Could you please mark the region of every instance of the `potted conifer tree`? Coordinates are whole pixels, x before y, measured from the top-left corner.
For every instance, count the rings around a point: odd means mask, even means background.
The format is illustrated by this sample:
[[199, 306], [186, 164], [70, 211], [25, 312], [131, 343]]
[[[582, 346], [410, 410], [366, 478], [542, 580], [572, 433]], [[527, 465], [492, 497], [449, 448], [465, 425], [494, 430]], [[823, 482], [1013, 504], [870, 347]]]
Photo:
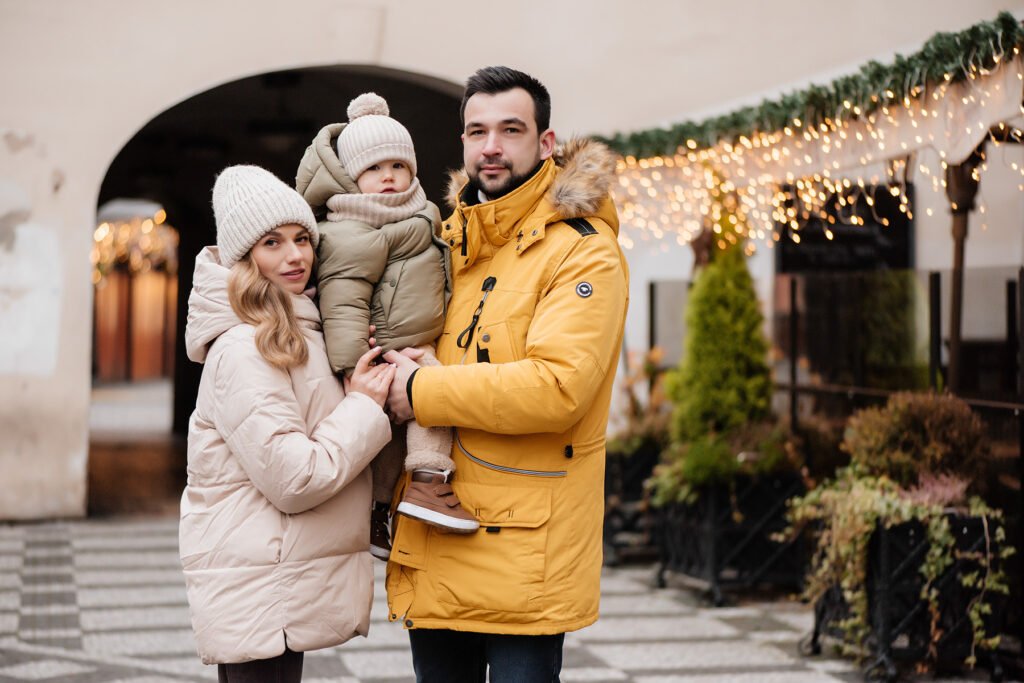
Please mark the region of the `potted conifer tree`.
[[745, 257], [743, 240], [737, 237], [735, 206], [727, 195], [722, 201], [717, 244], [709, 263], [699, 270], [688, 298], [684, 352], [679, 367], [667, 374], [666, 391], [673, 405], [670, 427], [671, 442], [650, 482], [654, 503], [661, 508], [662, 563], [658, 581], [663, 585], [666, 570], [704, 581], [716, 605], [724, 602], [723, 589], [733, 586], [749, 586], [764, 582], [797, 587], [804, 569], [796, 539], [779, 544], [771, 538], [785, 527], [786, 499], [805, 491], [794, 440], [773, 418], [770, 411], [771, 381], [763, 319]]

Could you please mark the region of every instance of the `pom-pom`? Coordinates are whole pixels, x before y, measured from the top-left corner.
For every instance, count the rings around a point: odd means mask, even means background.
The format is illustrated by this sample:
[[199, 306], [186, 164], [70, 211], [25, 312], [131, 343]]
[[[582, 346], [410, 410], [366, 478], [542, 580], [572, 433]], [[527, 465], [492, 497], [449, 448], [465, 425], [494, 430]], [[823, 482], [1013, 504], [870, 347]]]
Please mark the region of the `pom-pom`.
[[372, 92], [368, 92], [360, 95], [351, 101], [348, 107], [347, 113], [350, 122], [362, 116], [371, 115], [389, 116], [389, 108], [387, 102], [377, 94]]

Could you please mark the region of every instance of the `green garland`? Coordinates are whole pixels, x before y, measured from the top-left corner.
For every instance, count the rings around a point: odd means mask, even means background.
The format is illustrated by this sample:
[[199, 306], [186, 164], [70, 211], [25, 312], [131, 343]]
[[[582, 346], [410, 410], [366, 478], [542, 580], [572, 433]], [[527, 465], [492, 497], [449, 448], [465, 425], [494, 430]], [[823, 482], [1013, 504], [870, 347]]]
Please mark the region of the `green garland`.
[[980, 69], [991, 69], [1002, 56], [1011, 53], [1014, 47], [1024, 47], [1024, 27], [1010, 12], [1001, 12], [995, 20], [978, 24], [958, 33], [938, 33], [926, 42], [921, 50], [909, 56], [897, 55], [891, 64], [885, 65], [873, 60], [862, 66], [857, 73], [838, 78], [827, 85], [818, 85], [724, 115], [698, 122], [686, 121], [667, 128], [657, 128], [597, 138], [622, 155], [642, 158], [673, 154], [691, 140], [699, 147], [711, 147], [721, 140], [733, 141], [740, 137], [781, 130], [795, 119], [808, 123], [819, 124], [843, 112], [852, 117], [856, 105], [864, 116], [889, 103], [902, 100], [917, 87], [924, 87], [944, 81], [957, 82], [965, 80], [972, 65]]

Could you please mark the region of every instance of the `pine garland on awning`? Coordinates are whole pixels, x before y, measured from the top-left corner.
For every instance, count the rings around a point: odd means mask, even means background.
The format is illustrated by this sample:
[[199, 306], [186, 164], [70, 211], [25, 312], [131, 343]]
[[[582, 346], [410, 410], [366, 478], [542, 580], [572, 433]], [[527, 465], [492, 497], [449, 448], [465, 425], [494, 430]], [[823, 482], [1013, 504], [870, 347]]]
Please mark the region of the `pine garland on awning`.
[[856, 73], [836, 79], [827, 85], [818, 85], [724, 115], [698, 122], [686, 121], [672, 126], [617, 134], [610, 138], [597, 137], [625, 157], [644, 158], [675, 154], [675, 152], [711, 147], [722, 140], [732, 142], [764, 132], [779, 131], [796, 120], [817, 125], [830, 120], [861, 118], [890, 104], [904, 102], [934, 83], [952, 84], [968, 79], [972, 66], [977, 70], [991, 70], [1014, 48], [1024, 47], [1024, 27], [1010, 12], [1001, 12], [995, 20], [980, 23], [960, 32], [935, 34], [918, 52], [908, 56], [898, 55], [890, 65], [871, 60]]
[[[737, 235], [745, 237], [748, 254], [761, 242], [770, 246], [784, 237], [800, 243], [803, 228], [818, 224], [828, 241], [836, 237], [830, 227], [840, 225], [863, 226], [865, 217], [850, 209], [862, 200], [873, 209], [876, 192], [890, 193], [908, 220], [914, 215], [907, 187], [944, 194], [946, 169], [973, 155], [982, 143], [1021, 142], [1024, 138], [1020, 125], [1024, 95], [1024, 29], [1011, 14], [1003, 13], [996, 19], [957, 33], [935, 35], [920, 51], [885, 67], [874, 61], [851, 76], [708, 121], [634, 133], [607, 141], [623, 155], [617, 166], [618, 181], [613, 190], [622, 222], [619, 239], [626, 249], [642, 241], [663, 248], [666, 237], [683, 245], [709, 229], [722, 242], [725, 235], [715, 218], [721, 213], [721, 196], [734, 198]], [[981, 162], [973, 172], [976, 180], [988, 169], [988, 156], [980, 151]], [[1020, 190], [1024, 192], [1024, 166], [1010, 164], [1021, 176]], [[877, 224], [888, 225], [884, 217], [872, 216]]]

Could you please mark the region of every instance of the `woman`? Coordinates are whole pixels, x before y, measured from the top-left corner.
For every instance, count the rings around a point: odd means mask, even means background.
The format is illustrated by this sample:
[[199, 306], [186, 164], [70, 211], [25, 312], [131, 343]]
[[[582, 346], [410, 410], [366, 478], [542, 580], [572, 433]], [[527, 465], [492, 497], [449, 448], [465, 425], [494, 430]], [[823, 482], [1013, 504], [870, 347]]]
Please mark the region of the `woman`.
[[186, 332], [188, 358], [204, 364], [195, 413], [191, 416], [188, 440], [188, 482], [181, 503], [180, 550], [197, 647], [204, 663], [218, 663], [220, 681], [300, 681], [303, 652], [336, 645], [368, 631], [373, 579], [368, 544], [371, 483], [367, 464], [390, 439], [390, 423], [382, 407], [395, 371], [389, 364], [372, 365], [380, 349], [365, 353], [344, 388], [330, 372], [317, 307], [305, 291], [311, 275], [318, 235], [315, 217], [301, 196], [263, 168], [233, 165], [221, 173], [212, 189], [218, 246], [205, 248], [197, 258]]

